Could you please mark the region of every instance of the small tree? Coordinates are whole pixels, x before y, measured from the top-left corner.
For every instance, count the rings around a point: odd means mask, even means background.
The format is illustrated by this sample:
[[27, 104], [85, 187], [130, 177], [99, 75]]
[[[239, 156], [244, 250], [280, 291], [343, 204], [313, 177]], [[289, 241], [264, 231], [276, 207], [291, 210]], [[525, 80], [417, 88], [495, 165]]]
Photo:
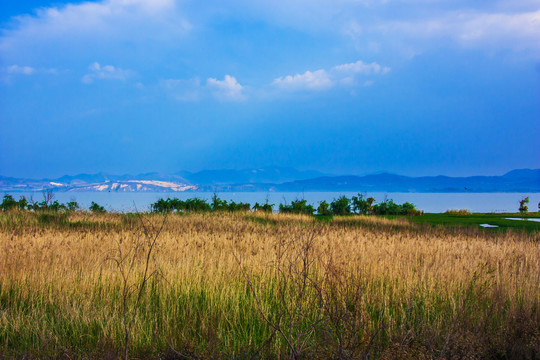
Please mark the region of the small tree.
[[47, 189], [42, 192], [43, 197], [43, 201], [40, 203], [42, 204], [41, 207], [45, 209], [47, 209], [52, 203], [54, 198], [54, 194], [52, 190], [51, 189]]
[[351, 213], [350, 198], [349, 200], [346, 196], [342, 196], [337, 199], [335, 199], [331, 202], [330, 207], [331, 210], [334, 215], [348, 215]]
[[28, 204], [28, 202], [25, 196], [21, 196], [19, 199], [18, 203], [17, 201], [17, 206], [18, 210], [25, 210], [27, 208]]
[[307, 200], [303, 199], [304, 200], [295, 199], [297, 200], [292, 201], [290, 205], [284, 204], [283, 203], [279, 205], [279, 212], [281, 213], [285, 213], [302, 214], [311, 215], [314, 213], [315, 209], [311, 204], [307, 204]]
[[54, 201], [50, 203], [47, 209], [51, 211], [57, 212], [60, 211], [64, 211], [67, 209], [65, 205], [61, 203], [58, 202], [58, 200], [54, 200]]
[[79, 209], [80, 207], [76, 200], [72, 200], [66, 204], [68, 211], [75, 211]]
[[1, 210], [3, 211], [7, 211], [15, 208], [16, 206], [17, 208], [17, 202], [11, 195], [7, 194], [5, 194], [2, 202], [0, 205]]
[[528, 212], [528, 207], [529, 206], [525, 205], [529, 203], [529, 197], [524, 197], [520, 202], [519, 212], [523, 214]]
[[266, 201], [263, 205], [262, 203], [262, 205], [257, 202], [253, 207], [252, 209], [255, 211], [262, 211], [266, 213], [270, 213], [274, 210], [273, 209], [274, 204], [269, 204], [269, 200], [267, 198]]
[[228, 209], [228, 205], [226, 200], [223, 200], [218, 197], [216, 193], [214, 193], [212, 198], [212, 202], [211, 205], [212, 211], [226, 210]]
[[101, 214], [106, 213], [106, 211], [104, 207], [99, 205], [96, 203], [92, 201], [90, 206], [89, 209], [92, 213], [97, 214]]
[[324, 200], [320, 202], [317, 211], [319, 215], [328, 216], [332, 214], [329, 208], [330, 205], [329, 205], [327, 201]]
[[305, 199], [301, 200], [296, 200], [292, 201], [291, 204], [293, 210], [292, 212], [296, 214], [304, 214], [311, 215], [313, 214], [315, 210], [313, 206], [311, 204], [307, 204], [307, 202]]
[[372, 213], [373, 209], [373, 204], [375, 200], [372, 196], [366, 199], [363, 194], [358, 194], [358, 196], [353, 196], [351, 200], [351, 203], [353, 211], [359, 214], [367, 215]]

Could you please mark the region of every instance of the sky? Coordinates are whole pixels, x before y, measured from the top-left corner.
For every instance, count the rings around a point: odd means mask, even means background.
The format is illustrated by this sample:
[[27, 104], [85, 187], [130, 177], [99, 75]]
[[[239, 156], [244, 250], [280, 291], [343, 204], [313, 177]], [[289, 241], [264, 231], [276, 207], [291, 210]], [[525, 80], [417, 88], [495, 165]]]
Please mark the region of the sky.
[[385, 171], [407, 175], [499, 175], [516, 168], [540, 168], [540, 0], [297, 0], [277, 1], [257, 0], [203, 1], [179, 0], [23, 1], [3, 1], [0, 5], [0, 175], [32, 178], [57, 177], [67, 174], [106, 172], [115, 174], [152, 172], [171, 173], [184, 170], [257, 168], [279, 166], [337, 174], [363, 174]]

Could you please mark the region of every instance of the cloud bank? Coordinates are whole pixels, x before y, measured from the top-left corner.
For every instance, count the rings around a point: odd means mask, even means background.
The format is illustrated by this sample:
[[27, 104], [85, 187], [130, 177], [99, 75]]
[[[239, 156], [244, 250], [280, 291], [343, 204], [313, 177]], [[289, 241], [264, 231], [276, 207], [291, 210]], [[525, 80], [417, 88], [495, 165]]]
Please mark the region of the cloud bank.
[[216, 97], [222, 100], [228, 100], [237, 101], [245, 99], [243, 92], [242, 94], [243, 86], [239, 84], [235, 77], [226, 74], [223, 80], [218, 80], [214, 78], [209, 78], [207, 81], [207, 87], [210, 88]]
[[114, 80], [126, 80], [133, 72], [119, 68], [109, 65], [102, 66], [97, 62], [93, 62], [89, 67], [90, 73], [83, 76], [81, 80], [84, 84], [90, 84], [97, 80], [107, 80], [105, 79]]
[[[288, 75], [277, 78], [273, 80], [272, 85], [281, 89], [293, 91], [307, 90], [312, 91], [320, 91], [329, 89], [336, 86], [352, 86], [357, 84], [357, 77], [363, 75], [383, 75], [390, 72], [390, 67], [382, 66], [376, 62], [366, 63], [360, 60], [356, 62], [338, 65], [333, 67], [329, 70], [321, 69], [312, 72], [308, 70], [302, 74]], [[373, 84], [373, 80], [364, 80], [364, 86], [369, 86]]]

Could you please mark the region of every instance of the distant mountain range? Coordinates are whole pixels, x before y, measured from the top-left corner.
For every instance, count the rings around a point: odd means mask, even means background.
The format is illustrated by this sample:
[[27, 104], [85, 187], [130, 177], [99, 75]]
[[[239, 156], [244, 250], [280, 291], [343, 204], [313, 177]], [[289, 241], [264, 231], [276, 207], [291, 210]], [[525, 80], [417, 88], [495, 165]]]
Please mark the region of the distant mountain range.
[[315, 171], [299, 171], [294, 168], [273, 168], [234, 170], [205, 170], [198, 172], [180, 172], [173, 174], [147, 173], [138, 175], [82, 174], [51, 179], [32, 180], [0, 176], [0, 191], [6, 192], [21, 191], [31, 192], [48, 190], [59, 191], [84, 191], [133, 192], [138, 191], [155, 192], [214, 191], [218, 192], [265, 191], [300, 192], [321, 191], [396, 192], [540, 192], [540, 169], [531, 170], [529, 169], [513, 170], [501, 176], [482, 176], [460, 177], [436, 176], [413, 177], [384, 173], [361, 176], [333, 176]]
[[332, 188], [341, 191], [352, 191], [373, 192], [385, 191], [392, 192], [536, 192], [540, 191], [540, 169], [535, 170], [523, 169], [509, 172], [501, 176], [482, 176], [460, 177], [437, 176], [411, 177], [386, 173], [363, 176], [346, 176], [320, 177], [312, 179], [289, 182], [281, 184], [276, 187], [278, 191], [327, 191]]
[[270, 167], [270, 168], [235, 170], [205, 170], [194, 173], [185, 171], [175, 174], [183, 177], [191, 183], [203, 185], [216, 185], [214, 186], [237, 184], [278, 184], [282, 183], [315, 178], [330, 175], [316, 171], [300, 171], [293, 168], [281, 167]]

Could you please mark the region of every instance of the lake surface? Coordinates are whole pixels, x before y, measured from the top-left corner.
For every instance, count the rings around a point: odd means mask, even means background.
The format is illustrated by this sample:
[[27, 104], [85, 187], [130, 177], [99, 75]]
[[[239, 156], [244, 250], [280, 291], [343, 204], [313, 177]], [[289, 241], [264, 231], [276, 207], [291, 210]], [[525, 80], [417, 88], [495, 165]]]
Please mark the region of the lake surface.
[[[529, 211], [538, 211], [538, 204], [540, 200], [540, 193], [403, 193], [390, 193], [376, 192], [364, 194], [374, 197], [378, 203], [386, 199], [392, 199], [397, 203], [411, 202], [419, 209], [428, 212], [444, 212], [449, 209], [467, 209], [472, 212], [518, 212], [519, 202], [525, 195], [530, 197]], [[83, 208], [87, 208], [93, 200], [110, 211], [128, 212], [137, 210], [142, 211], [148, 211], [151, 204], [161, 198], [178, 198], [183, 200], [195, 197], [209, 199], [214, 195], [210, 192], [176, 192], [172, 193], [122, 192], [55, 192], [54, 199], [62, 203], [74, 200], [78, 202]], [[324, 200], [330, 202], [339, 196], [344, 195], [350, 198], [359, 193], [355, 192], [252, 192], [227, 192], [217, 194], [221, 199], [238, 202], [249, 202], [252, 206], [256, 202], [263, 203], [268, 199], [270, 204], [275, 204], [274, 209], [278, 208], [279, 203], [289, 203], [296, 199], [306, 199], [308, 203], [318, 206], [318, 202]], [[16, 199], [23, 195], [28, 199], [32, 198], [38, 202], [43, 200], [43, 194], [39, 192], [30, 193], [19, 192], [10, 194]]]

